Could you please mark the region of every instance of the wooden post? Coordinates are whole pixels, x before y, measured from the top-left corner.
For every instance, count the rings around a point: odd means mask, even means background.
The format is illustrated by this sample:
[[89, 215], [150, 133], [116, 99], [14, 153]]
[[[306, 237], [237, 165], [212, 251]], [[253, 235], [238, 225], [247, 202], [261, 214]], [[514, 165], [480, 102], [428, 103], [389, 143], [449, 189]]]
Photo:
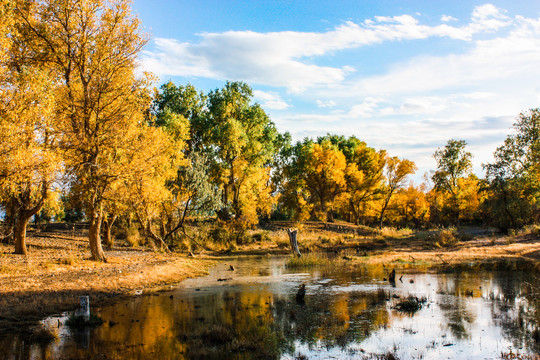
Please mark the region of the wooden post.
[[287, 229], [287, 231], [290, 241], [291, 247], [294, 253], [299, 257], [301, 257], [301, 254], [298, 247], [297, 236], [298, 230], [296, 229]]
[[79, 301], [80, 299], [80, 308], [76, 311], [75, 315], [76, 317], [80, 316], [84, 318], [85, 321], [89, 321], [90, 317], [90, 313], [89, 296], [80, 296]]

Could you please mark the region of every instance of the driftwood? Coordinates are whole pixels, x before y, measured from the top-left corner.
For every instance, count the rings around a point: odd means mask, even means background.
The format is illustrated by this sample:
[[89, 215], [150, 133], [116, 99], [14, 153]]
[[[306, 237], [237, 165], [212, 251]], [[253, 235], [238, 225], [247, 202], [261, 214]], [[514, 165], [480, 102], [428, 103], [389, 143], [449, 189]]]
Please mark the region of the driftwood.
[[301, 257], [301, 254], [298, 247], [298, 243], [297, 238], [298, 230], [296, 229], [287, 229], [287, 231], [289, 238], [292, 250], [298, 257]]

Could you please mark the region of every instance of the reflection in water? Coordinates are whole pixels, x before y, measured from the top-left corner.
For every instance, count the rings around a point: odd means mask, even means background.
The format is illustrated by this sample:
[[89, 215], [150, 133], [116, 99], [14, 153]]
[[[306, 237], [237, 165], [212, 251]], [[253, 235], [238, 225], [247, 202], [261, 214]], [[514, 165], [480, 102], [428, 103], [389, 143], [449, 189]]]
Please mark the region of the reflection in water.
[[[229, 264], [222, 264], [207, 278], [187, 280], [177, 289], [169, 293], [140, 297], [96, 310], [106, 323], [100, 327], [77, 332], [58, 324], [58, 318], [47, 319], [45, 326], [59, 336], [53, 343], [37, 345], [16, 337], [0, 340], [0, 347], [8, 359], [55, 359], [59, 358], [102, 359], [293, 359], [301, 354], [309, 358], [359, 358], [392, 350], [398, 358], [453, 358], [498, 357], [506, 351], [534, 354], [539, 352], [539, 345], [534, 334], [538, 332], [538, 305], [526, 300], [528, 288], [538, 289], [538, 281], [522, 273], [407, 274], [393, 286], [383, 281], [386, 271], [380, 268], [314, 270], [308, 273], [293, 273], [284, 268], [284, 259], [263, 258], [233, 261], [236, 271], [228, 272]], [[428, 298], [428, 303], [414, 315], [400, 312], [393, 308], [398, 301], [410, 295]], [[294, 295], [302, 282], [306, 284], [305, 304], [297, 304]], [[217, 282], [230, 277], [234, 280]]]

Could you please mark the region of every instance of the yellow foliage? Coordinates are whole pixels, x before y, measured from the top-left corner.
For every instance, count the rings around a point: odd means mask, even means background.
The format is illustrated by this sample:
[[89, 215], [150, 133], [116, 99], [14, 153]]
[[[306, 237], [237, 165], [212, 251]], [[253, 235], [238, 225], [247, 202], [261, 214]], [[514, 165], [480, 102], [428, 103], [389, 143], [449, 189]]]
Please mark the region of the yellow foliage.
[[305, 168], [304, 180], [312, 198], [312, 203], [315, 207], [315, 215], [322, 220], [326, 220], [327, 216], [331, 215], [331, 211], [337, 207], [336, 199], [345, 189], [345, 171], [347, 166], [345, 157], [341, 151], [333, 146], [329, 141], [325, 141], [320, 144], [312, 144], [308, 152]]

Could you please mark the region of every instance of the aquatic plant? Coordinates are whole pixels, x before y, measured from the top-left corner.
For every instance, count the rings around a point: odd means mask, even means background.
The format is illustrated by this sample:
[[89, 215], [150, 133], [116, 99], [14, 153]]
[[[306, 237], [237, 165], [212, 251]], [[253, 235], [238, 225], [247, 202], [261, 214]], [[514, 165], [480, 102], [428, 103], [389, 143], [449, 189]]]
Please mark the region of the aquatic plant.
[[295, 256], [291, 256], [287, 261], [285, 265], [288, 268], [315, 267], [313, 266], [326, 266], [332, 264], [332, 262], [325, 254], [319, 253], [313, 252], [315, 253], [307, 253], [300, 257]]
[[427, 302], [427, 299], [424, 297], [419, 299], [419, 298], [414, 296], [410, 296], [404, 300], [401, 301], [393, 308], [399, 311], [404, 312], [411, 314], [413, 314], [420, 310], [422, 308], [423, 304]]

